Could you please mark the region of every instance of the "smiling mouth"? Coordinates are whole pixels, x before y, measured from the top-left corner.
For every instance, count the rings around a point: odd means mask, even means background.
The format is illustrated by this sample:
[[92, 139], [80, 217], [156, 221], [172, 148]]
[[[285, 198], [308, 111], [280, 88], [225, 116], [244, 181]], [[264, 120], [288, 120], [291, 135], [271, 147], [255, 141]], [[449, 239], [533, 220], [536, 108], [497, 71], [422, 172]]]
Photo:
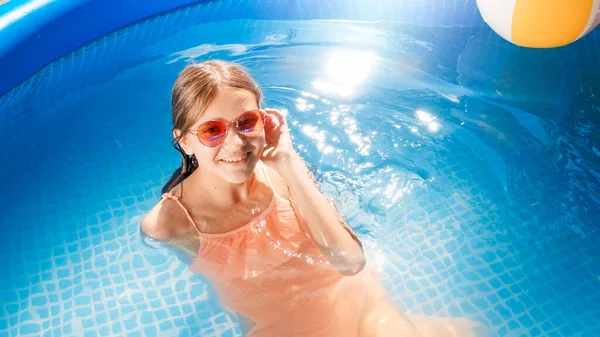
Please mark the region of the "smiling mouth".
[[249, 156], [249, 152], [242, 155], [226, 158], [220, 160], [221, 162], [230, 163], [240, 163], [245, 161]]

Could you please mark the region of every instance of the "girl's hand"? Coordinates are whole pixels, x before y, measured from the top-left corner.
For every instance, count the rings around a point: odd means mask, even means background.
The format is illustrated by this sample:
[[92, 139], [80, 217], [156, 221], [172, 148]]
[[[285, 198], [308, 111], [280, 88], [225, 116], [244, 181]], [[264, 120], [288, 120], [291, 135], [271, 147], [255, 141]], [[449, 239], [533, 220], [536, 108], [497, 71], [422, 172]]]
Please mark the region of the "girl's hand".
[[272, 109], [265, 109], [265, 125], [264, 127], [266, 144], [262, 152], [261, 160], [267, 165], [278, 171], [291, 158], [295, 155], [287, 122], [285, 117], [280, 111]]

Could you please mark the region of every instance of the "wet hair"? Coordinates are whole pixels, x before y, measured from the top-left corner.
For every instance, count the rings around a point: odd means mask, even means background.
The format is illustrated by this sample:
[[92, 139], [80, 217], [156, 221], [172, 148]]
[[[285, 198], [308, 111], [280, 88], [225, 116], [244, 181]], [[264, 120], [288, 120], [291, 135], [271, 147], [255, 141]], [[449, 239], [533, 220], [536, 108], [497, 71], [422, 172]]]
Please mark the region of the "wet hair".
[[227, 87], [246, 90], [254, 95], [259, 107], [262, 100], [262, 94], [258, 85], [243, 67], [237, 64], [220, 60], [211, 60], [200, 63], [188, 65], [182, 70], [174, 84], [172, 91], [172, 114], [173, 130], [178, 129], [182, 132], [177, 138], [173, 139], [173, 146], [182, 156], [181, 166], [175, 170], [171, 177], [162, 189], [162, 193], [166, 193], [194, 172], [198, 166], [197, 158], [193, 155], [187, 155], [179, 144], [180, 139], [189, 132], [192, 125], [200, 118], [217, 95], [219, 89]]

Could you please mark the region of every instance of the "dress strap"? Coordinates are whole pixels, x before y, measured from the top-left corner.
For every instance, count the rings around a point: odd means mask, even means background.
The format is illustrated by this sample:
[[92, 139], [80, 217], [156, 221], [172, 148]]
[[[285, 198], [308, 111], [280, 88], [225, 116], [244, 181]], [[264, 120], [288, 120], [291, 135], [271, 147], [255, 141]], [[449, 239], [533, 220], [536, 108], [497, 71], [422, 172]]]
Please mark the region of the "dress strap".
[[269, 178], [269, 176], [266, 170], [266, 166], [264, 163], [260, 162], [260, 165], [266, 180], [268, 185], [273, 192], [276, 197], [280, 199], [281, 199], [277, 193], [274, 187], [273, 187]]
[[179, 199], [179, 197], [178, 197], [171, 192], [169, 192], [162, 194], [162, 196], [163, 200], [168, 199], [173, 201], [182, 209], [190, 223], [197, 233], [200, 235], [202, 234], [198, 229], [195, 223], [187, 210], [183, 205]]

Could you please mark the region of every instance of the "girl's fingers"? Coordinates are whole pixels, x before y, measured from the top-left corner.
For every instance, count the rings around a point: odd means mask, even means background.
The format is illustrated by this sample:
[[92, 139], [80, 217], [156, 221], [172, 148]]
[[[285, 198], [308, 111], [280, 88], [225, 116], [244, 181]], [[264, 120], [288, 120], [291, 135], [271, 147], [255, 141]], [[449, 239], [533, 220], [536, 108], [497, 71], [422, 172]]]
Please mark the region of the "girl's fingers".
[[279, 127], [279, 121], [278, 123], [277, 117], [270, 113], [266, 112], [266, 110], [265, 109], [264, 120], [265, 128], [270, 129], [275, 129], [278, 125]]
[[280, 122], [277, 116], [270, 114], [266, 115], [268, 116], [273, 127], [274, 128], [275, 128], [279, 127], [281, 123]]
[[279, 123], [278, 124], [282, 125], [282, 126], [287, 124], [287, 122], [285, 116], [279, 111], [275, 109], [265, 109], [265, 110], [270, 116], [273, 115], [274, 115]]

